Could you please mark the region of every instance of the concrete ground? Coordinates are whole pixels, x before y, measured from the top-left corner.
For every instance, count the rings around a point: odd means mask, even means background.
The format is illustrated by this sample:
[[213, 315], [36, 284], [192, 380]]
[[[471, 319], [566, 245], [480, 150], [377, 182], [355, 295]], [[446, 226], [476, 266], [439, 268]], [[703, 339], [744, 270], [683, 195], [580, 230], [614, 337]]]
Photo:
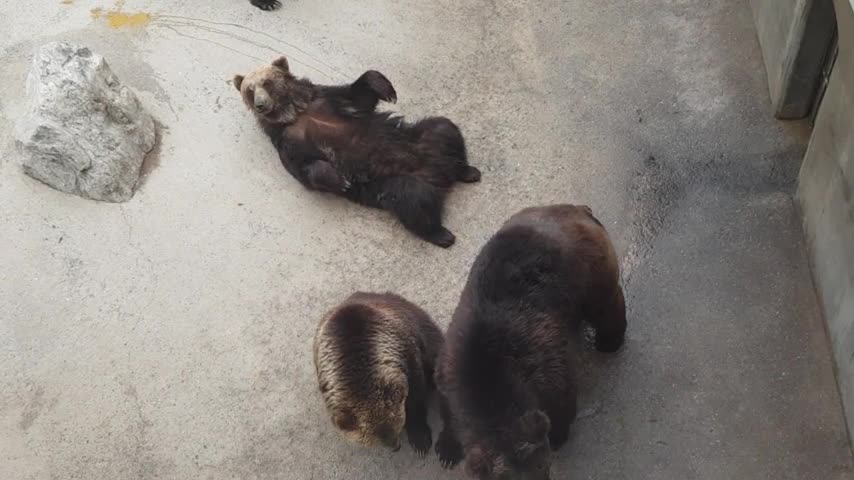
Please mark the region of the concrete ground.
[[[265, 14], [242, 0], [65, 0], [0, 3], [0, 321], [0, 479], [463, 479], [462, 469], [445, 473], [433, 455], [420, 460], [407, 447], [395, 455], [351, 447], [334, 432], [316, 392], [310, 349], [315, 323], [324, 311], [354, 290], [395, 290], [420, 304], [446, 326], [475, 253], [502, 221], [523, 206], [559, 202], [589, 203], [610, 231], [622, 257], [630, 318], [627, 346], [615, 357], [583, 351], [581, 411], [568, 445], [555, 455], [555, 479], [854, 479], [854, 472], [825, 332], [814, 293], [791, 193], [807, 137], [805, 125], [774, 121], [748, 4], [740, 0], [545, 1], [285, 0], [281, 11]], [[282, 53], [289, 55], [294, 70], [321, 82], [345, 82], [370, 67], [383, 71], [397, 87], [400, 111], [412, 116], [440, 113], [457, 120], [468, 138], [472, 162], [484, 171], [483, 184], [459, 187], [448, 202], [447, 225], [459, 236], [455, 247], [444, 251], [413, 238], [386, 215], [301, 189], [279, 165], [275, 153], [243, 107], [229, 79]], [[24, 82], [33, 48], [54, 39], [75, 40], [105, 55], [121, 79], [134, 88], [161, 125], [160, 149], [148, 160], [141, 188], [128, 204], [105, 204], [61, 194], [21, 174], [13, 142], [13, 122], [25, 109]], [[89, 12], [98, 7], [147, 17], [95, 16]]]

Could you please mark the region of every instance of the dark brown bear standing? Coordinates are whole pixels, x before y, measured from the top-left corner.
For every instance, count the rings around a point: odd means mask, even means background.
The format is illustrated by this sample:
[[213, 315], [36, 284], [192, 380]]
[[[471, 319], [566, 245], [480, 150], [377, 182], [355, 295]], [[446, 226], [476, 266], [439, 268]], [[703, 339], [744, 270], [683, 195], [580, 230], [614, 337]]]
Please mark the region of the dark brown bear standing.
[[475, 261], [449, 328], [437, 366], [436, 381], [441, 397], [441, 411], [446, 427], [437, 440], [436, 450], [443, 465], [450, 468], [464, 458], [469, 474], [482, 480], [513, 478], [547, 480], [550, 473], [550, 451], [566, 442], [576, 411], [576, 385], [572, 344], [581, 319], [587, 319], [596, 330], [596, 344], [599, 351], [613, 352], [622, 345], [626, 326], [624, 299], [619, 282], [618, 261], [607, 233], [587, 206], [558, 205], [525, 209], [513, 216], [483, 248]]
[[267, 11], [275, 10], [281, 7], [281, 4], [279, 0], [250, 0], [250, 3], [254, 6], [260, 9]]
[[289, 173], [309, 189], [333, 193], [360, 204], [391, 211], [409, 231], [438, 246], [449, 247], [456, 241], [454, 235], [442, 225], [442, 212], [447, 193], [455, 182], [476, 182], [480, 180], [480, 171], [468, 165], [465, 143], [459, 128], [446, 117], [430, 117], [410, 124], [401, 117], [374, 111], [379, 101], [396, 102], [396, 92], [387, 78], [377, 71], [368, 71], [350, 85], [332, 86], [316, 85], [304, 78], [298, 79], [291, 74], [286, 59], [282, 57], [267, 66], [262, 67], [245, 76], [235, 76], [234, 84], [277, 149], [281, 161]]
[[434, 390], [433, 377], [436, 358], [443, 341], [442, 332], [423, 310], [397, 295], [365, 293], [360, 292], [353, 295], [327, 315], [318, 326], [314, 344], [314, 360], [320, 390], [334, 425], [350, 440], [365, 446], [383, 445], [395, 451], [399, 448], [401, 431], [405, 429], [410, 445], [421, 455], [426, 454], [432, 443], [432, 434], [427, 422], [429, 396]]

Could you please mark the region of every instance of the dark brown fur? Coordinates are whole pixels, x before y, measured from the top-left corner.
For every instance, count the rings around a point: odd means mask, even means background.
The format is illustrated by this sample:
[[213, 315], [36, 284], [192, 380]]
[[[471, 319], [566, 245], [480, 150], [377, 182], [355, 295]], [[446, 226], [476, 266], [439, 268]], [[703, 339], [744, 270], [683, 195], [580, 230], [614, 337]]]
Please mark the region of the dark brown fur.
[[576, 386], [572, 345], [580, 320], [585, 317], [596, 330], [597, 349], [614, 352], [622, 344], [626, 327], [624, 299], [619, 283], [618, 261], [606, 232], [587, 206], [558, 205], [525, 209], [512, 217], [483, 248], [475, 261], [446, 336], [446, 343], [439, 358], [436, 382], [442, 397], [442, 412], [446, 426], [435, 446], [443, 465], [451, 467], [465, 457], [468, 473], [483, 480], [503, 478], [549, 479], [550, 448], [557, 448], [567, 440], [576, 409]]
[[465, 143], [459, 128], [445, 117], [430, 117], [414, 123], [407, 122], [401, 117], [374, 111], [379, 101], [396, 101], [396, 93], [390, 82], [380, 72], [368, 71], [350, 85], [322, 86], [291, 75], [285, 59], [281, 57], [271, 65], [262, 67], [244, 77], [235, 76], [235, 85], [276, 147], [284, 167], [307, 188], [332, 193], [364, 205], [387, 210], [395, 214], [406, 228], [427, 241], [446, 248], [454, 243], [455, 236], [443, 226], [441, 219], [446, 195], [455, 182], [479, 182], [481, 172], [468, 165]]
[[318, 327], [314, 347], [314, 357], [320, 390], [335, 426], [352, 441], [367, 446], [379, 444], [397, 450], [400, 433], [405, 428], [410, 445], [421, 455], [426, 454], [432, 443], [432, 433], [427, 423], [428, 401], [434, 388], [433, 377], [436, 357], [443, 341], [442, 333], [425, 311], [395, 294], [360, 293], [354, 294], [325, 317]]

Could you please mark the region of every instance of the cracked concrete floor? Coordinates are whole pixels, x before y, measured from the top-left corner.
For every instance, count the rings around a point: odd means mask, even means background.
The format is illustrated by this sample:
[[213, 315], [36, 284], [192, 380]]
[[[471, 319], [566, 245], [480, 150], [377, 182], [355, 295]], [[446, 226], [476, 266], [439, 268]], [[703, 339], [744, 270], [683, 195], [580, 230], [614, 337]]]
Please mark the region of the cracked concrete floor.
[[[630, 320], [627, 347], [614, 358], [582, 352], [584, 388], [571, 442], [556, 455], [554, 479], [853, 479], [854, 472], [820, 312], [817, 307], [791, 193], [806, 141], [806, 126], [773, 120], [748, 3], [739, 0], [535, 1], [285, 0], [280, 12], [263, 13], [242, 0], [126, 0], [120, 13], [150, 13], [133, 29], [90, 12], [118, 8], [111, 0], [0, 2], [0, 242], [0, 478], [7, 479], [412, 479], [462, 478], [462, 471], [442, 472], [434, 456], [419, 460], [406, 448], [396, 455], [352, 448], [335, 434], [316, 394], [310, 350], [314, 324], [323, 311], [355, 289], [394, 290], [420, 304], [446, 326], [474, 254], [505, 218], [523, 206], [557, 202], [589, 203], [608, 227], [623, 260]], [[399, 110], [409, 115], [446, 114], [463, 126], [473, 163], [484, 170], [484, 183], [458, 188], [449, 201], [447, 224], [459, 237], [451, 251], [432, 247], [409, 236], [385, 215], [303, 190], [288, 176], [228, 81], [232, 76], [288, 53], [295, 71], [323, 82], [343, 82], [372, 67], [386, 73], [400, 93]], [[149, 160], [144, 181], [133, 200], [121, 205], [95, 203], [53, 191], [21, 174], [12, 139], [13, 121], [25, 110], [24, 82], [33, 48], [56, 38], [82, 43], [105, 55], [118, 75], [136, 91], [161, 124], [160, 151]]]

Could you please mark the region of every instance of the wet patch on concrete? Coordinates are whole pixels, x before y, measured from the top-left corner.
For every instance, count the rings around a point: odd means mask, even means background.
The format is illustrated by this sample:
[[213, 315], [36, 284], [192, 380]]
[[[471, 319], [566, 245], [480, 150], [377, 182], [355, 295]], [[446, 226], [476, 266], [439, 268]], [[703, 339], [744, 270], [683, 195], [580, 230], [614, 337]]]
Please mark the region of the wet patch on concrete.
[[643, 160], [637, 168], [629, 182], [628, 216], [632, 232], [631, 239], [621, 261], [621, 270], [624, 282], [629, 283], [634, 271], [647, 257], [652, 243], [660, 231], [667, 226], [668, 219], [671, 211], [684, 194], [685, 185], [683, 178], [679, 178], [666, 162], [661, 161], [652, 154], [642, 152], [638, 152]]
[[18, 425], [22, 430], [28, 430], [39, 416], [44, 405], [44, 388], [41, 386], [32, 387], [31, 396], [26, 402]]

